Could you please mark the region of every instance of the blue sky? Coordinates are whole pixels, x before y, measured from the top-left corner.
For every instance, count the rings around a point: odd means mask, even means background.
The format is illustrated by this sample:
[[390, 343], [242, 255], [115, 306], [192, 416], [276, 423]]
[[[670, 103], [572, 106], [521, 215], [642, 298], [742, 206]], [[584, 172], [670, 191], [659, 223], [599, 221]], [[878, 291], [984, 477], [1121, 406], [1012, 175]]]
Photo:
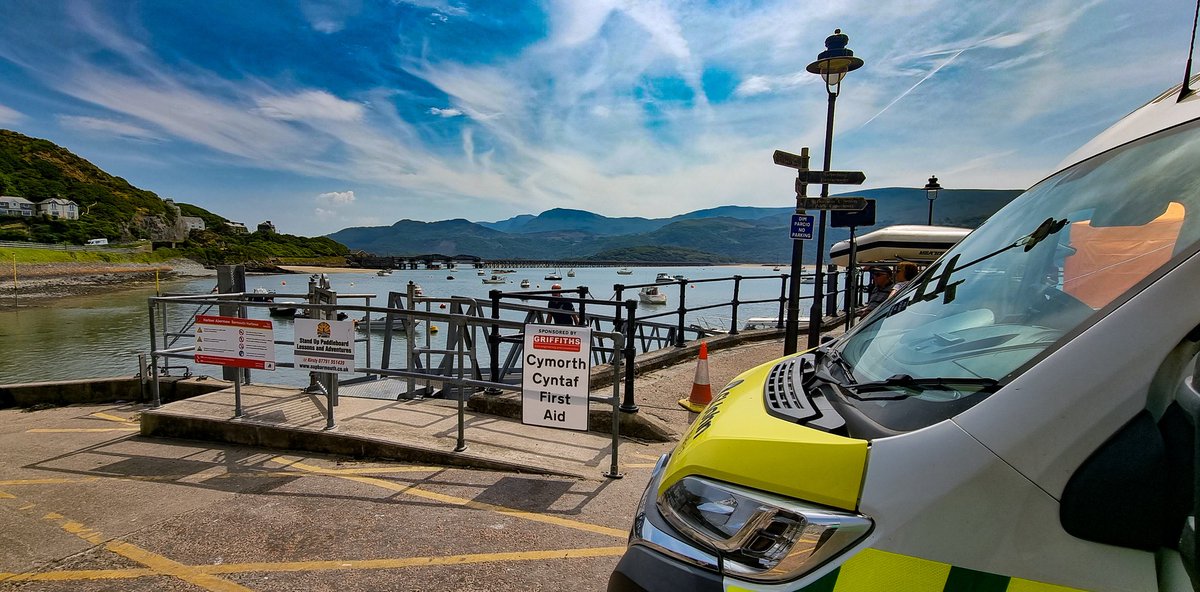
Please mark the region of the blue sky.
[[546, 1], [380, 0], [247, 2], [243, 0], [82, 1], [6, 0], [0, 34], [0, 126], [56, 142], [140, 187], [252, 224], [270, 218], [282, 232], [317, 236], [350, 226], [388, 225], [402, 218], [495, 220], [556, 207], [581, 208], [612, 216], [660, 217], [718, 205], [786, 206], [794, 203], [791, 172], [771, 164], [772, 150], [811, 147], [816, 165], [823, 150], [826, 98], [823, 83], [805, 70], [834, 28], [842, 28], [866, 66], [846, 77], [837, 107], [832, 169], [866, 171], [866, 187], [921, 186], [932, 173], [948, 188], [1024, 188], [1047, 175], [1061, 159], [1097, 132], [1182, 79], [1194, 7], [1181, 0], [1163, 2], [1052, 0], [885, 0], [702, 2], [591, 0]]

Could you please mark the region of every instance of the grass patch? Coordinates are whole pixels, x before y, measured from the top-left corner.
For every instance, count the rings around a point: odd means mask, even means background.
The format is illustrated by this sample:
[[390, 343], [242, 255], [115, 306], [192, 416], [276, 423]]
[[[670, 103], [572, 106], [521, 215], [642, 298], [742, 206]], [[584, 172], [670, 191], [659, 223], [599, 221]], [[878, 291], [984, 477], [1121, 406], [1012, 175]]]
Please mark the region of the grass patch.
[[32, 264], [85, 263], [101, 264], [108, 263], [160, 263], [182, 257], [181, 251], [173, 249], [160, 249], [153, 252], [119, 253], [100, 251], [61, 251], [45, 249], [0, 247], [0, 268], [12, 265], [14, 258], [18, 265]]

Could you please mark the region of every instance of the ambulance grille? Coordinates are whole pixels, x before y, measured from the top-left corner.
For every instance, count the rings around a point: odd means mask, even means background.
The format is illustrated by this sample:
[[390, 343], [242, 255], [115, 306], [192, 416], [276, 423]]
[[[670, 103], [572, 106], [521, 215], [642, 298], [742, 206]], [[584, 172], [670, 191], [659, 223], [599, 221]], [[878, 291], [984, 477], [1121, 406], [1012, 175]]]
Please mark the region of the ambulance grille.
[[791, 358], [776, 365], [770, 371], [764, 385], [764, 401], [767, 412], [771, 415], [788, 421], [801, 422], [807, 421], [822, 415], [802, 391], [800, 374], [804, 358]]

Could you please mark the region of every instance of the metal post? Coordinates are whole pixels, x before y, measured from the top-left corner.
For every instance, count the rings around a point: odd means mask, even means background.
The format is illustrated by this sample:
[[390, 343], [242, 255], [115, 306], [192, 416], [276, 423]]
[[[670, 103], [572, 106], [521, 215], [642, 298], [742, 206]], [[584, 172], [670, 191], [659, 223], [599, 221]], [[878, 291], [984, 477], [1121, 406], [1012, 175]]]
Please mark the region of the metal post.
[[242, 368], [238, 367], [235, 371], [234, 394], [235, 402], [234, 418], [241, 418], [243, 415], [241, 391], [242, 375]]
[[837, 283], [839, 274], [835, 265], [829, 264], [826, 270], [826, 292], [831, 297], [825, 300], [826, 307], [825, 316], [832, 316], [836, 314], [837, 300], [836, 296], [837, 292]]
[[152, 407], [157, 408], [161, 406], [159, 377], [158, 376], [157, 353], [158, 348], [155, 321], [157, 304], [152, 298], [149, 303], [149, 312], [150, 328], [151, 346], [150, 359], [153, 382], [152, 391]]
[[850, 226], [850, 249], [849, 258], [847, 266], [847, 277], [846, 281], [847, 289], [845, 308], [847, 312], [845, 328], [848, 330], [853, 326], [853, 322], [858, 299], [858, 274], [856, 266], [856, 226]]
[[[621, 369], [622, 371], [620, 356], [614, 356], [613, 363], [613, 385], [611, 427], [612, 438], [611, 445], [611, 462], [609, 472], [604, 474], [605, 478], [618, 479], [624, 477], [619, 471], [618, 455], [620, 424], [619, 403], [620, 399]], [[622, 335], [616, 334], [613, 340], [613, 351], [619, 351], [622, 346]]]
[[[799, 304], [799, 296], [801, 289], [801, 278], [803, 271], [803, 251], [804, 241], [799, 239], [793, 239], [791, 265], [790, 281], [786, 282], [788, 291], [787, 296], [787, 318], [784, 342], [784, 355], [795, 354], [798, 350], [799, 320], [800, 309]], [[796, 187], [796, 214], [804, 214], [803, 201], [806, 197], [807, 184], [804, 174], [809, 169], [809, 147], [803, 147], [800, 154], [801, 162], [801, 167], [798, 171]]]
[[457, 375], [458, 383], [457, 387], [458, 409], [458, 426], [457, 443], [455, 448], [455, 452], [462, 452], [468, 449], [465, 440], [465, 401], [466, 395], [463, 383], [464, 376], [463, 367], [465, 331], [467, 330], [466, 323], [459, 318], [457, 330], [457, 350], [456, 355], [458, 368], [457, 369]]
[[578, 323], [581, 326], [587, 326], [585, 311], [586, 304], [585, 300], [587, 295], [588, 290], [586, 286], [578, 286], [577, 291], [579, 300]]
[[787, 294], [789, 274], [780, 274], [781, 283], [779, 301], [779, 311], [777, 317], [776, 329], [780, 329], [784, 328], [785, 322], [785, 311], [787, 299]]
[[729, 333], [731, 335], [738, 335], [738, 320], [739, 298], [740, 283], [743, 277], [739, 275], [734, 275], [734, 284], [732, 306], [732, 318]]
[[[488, 342], [490, 362], [491, 382], [496, 383], [500, 383], [499, 368], [499, 345], [500, 341], [499, 328], [499, 324], [492, 324]], [[501, 291], [497, 290], [490, 290], [489, 295], [492, 304], [491, 313], [491, 318], [497, 321], [500, 317], [500, 299]], [[494, 395], [500, 393], [499, 389], [492, 387], [487, 392]]]
[[676, 340], [674, 345], [677, 347], [684, 347], [686, 343], [684, 328], [686, 309], [686, 286], [687, 282], [684, 280], [679, 280], [680, 292], [678, 312]]
[[[822, 324], [823, 301], [824, 265], [824, 245], [826, 238], [827, 210], [821, 209], [819, 216], [819, 224], [817, 244], [816, 269], [816, 275], [814, 281], [814, 296], [810, 314], [808, 337], [808, 347], [813, 348], [817, 347]], [[830, 170], [831, 164], [833, 129], [836, 99], [837, 95], [827, 89], [828, 102], [825, 143], [824, 150], [824, 171]], [[827, 198], [829, 194], [829, 183], [822, 183], [821, 198]]]
[[620, 407], [620, 411], [627, 413], [638, 413], [638, 408], [634, 400], [634, 374], [636, 351], [636, 314], [637, 302], [633, 300], [625, 300], [625, 306], [628, 320], [625, 332], [626, 339], [624, 355], [627, 366], [625, 370], [625, 389], [624, 400]]

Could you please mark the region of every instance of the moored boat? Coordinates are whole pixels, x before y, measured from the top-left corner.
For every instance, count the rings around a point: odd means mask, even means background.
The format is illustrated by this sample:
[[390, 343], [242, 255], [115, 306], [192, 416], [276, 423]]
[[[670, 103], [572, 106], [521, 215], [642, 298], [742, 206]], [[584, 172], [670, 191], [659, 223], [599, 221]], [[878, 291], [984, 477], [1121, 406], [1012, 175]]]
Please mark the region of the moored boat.
[[[867, 233], [856, 239], [857, 246], [856, 259], [857, 264], [909, 261], [920, 263], [932, 262], [970, 233], [971, 229], [944, 226], [906, 225], [896, 225], [886, 227]], [[848, 239], [834, 244], [830, 250], [830, 262], [845, 268], [849, 262], [850, 245]]]
[[655, 278], [655, 282], [660, 283], [670, 283], [674, 281], [671, 275], [667, 273], [663, 272], [659, 272]]
[[381, 269], [376, 272], [377, 276], [383, 277], [392, 275], [392, 271], [389, 269]]
[[531, 286], [531, 282], [527, 279], [522, 279], [519, 285], [522, 288], [528, 288]]
[[657, 286], [648, 286], [642, 288], [639, 292], [639, 300], [645, 304], [664, 305], [667, 303], [667, 295], [663, 292], [661, 292]]
[[628, 268], [620, 268], [622, 269], [618, 269], [616, 273], [619, 275], [630, 275], [634, 272]]
[[506, 279], [497, 275], [493, 275], [488, 278], [484, 278], [481, 280], [483, 284], [503, 284], [507, 282]]

